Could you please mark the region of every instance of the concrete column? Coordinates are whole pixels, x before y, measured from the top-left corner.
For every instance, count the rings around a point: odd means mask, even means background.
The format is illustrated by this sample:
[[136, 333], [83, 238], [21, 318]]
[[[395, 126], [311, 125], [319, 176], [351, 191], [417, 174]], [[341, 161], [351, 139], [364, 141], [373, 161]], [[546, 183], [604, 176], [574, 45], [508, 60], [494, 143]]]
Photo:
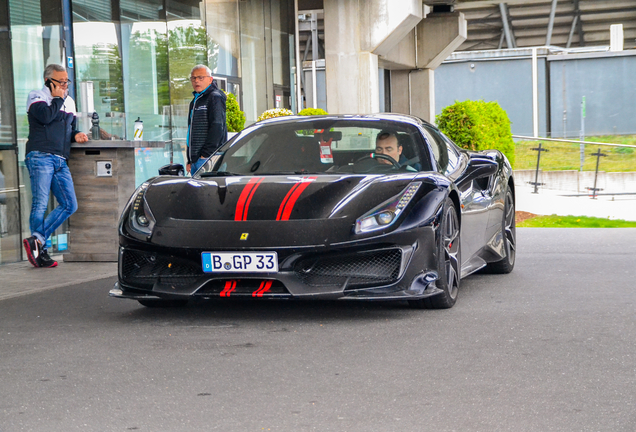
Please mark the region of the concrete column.
[[[359, 113], [367, 113], [374, 112], [372, 106], [365, 106], [361, 101], [360, 85], [362, 80], [361, 76], [369, 75], [368, 68], [360, 64], [362, 60], [372, 63], [369, 55], [363, 56], [360, 47], [359, 20], [359, 6], [357, 0], [324, 0], [325, 41], [325, 58], [327, 93], [327, 112], [334, 114]], [[379, 110], [379, 101], [374, 108]], [[376, 87], [378, 77], [376, 72]]]
[[391, 87], [391, 112], [406, 114], [410, 114], [410, 94], [409, 77], [410, 71], [406, 70], [393, 70], [390, 77]]
[[416, 26], [417, 38], [417, 55], [416, 62], [417, 70], [410, 71], [410, 114], [421, 118], [431, 123], [435, 121], [434, 69], [438, 67], [446, 58], [467, 39], [467, 23], [462, 13], [431, 13]]
[[424, 69], [435, 69], [456, 49], [467, 39], [467, 22], [463, 13], [457, 12], [453, 13], [437, 13], [428, 15], [425, 19], [420, 22], [417, 27], [417, 67]]
[[410, 108], [410, 114], [432, 123], [435, 121], [435, 99], [434, 76], [434, 70], [430, 69], [422, 69], [410, 72], [410, 87], [411, 91]]
[[361, 45], [362, 49], [384, 57], [391, 53], [395, 47], [407, 36], [423, 18], [423, 6], [421, 0], [359, 0], [360, 9]]
[[395, 70], [416, 69], [416, 39], [415, 28], [405, 37], [386, 55], [381, 55], [379, 58], [379, 67], [384, 69]]
[[366, 52], [360, 52], [358, 56], [359, 73], [357, 85], [358, 95], [358, 109], [357, 113], [365, 114], [370, 113], [377, 113], [380, 111], [379, 90], [379, 79], [378, 56], [372, 53]]
[[467, 23], [462, 13], [441, 13], [429, 14], [424, 20], [425, 12], [421, 0], [324, 0], [327, 101], [327, 112], [334, 114], [361, 113], [379, 113], [379, 83], [378, 64], [391, 68], [391, 87], [392, 111], [415, 115], [432, 122], [435, 114], [434, 79], [434, 69], [467, 38]]
[[432, 123], [434, 122], [435, 108], [434, 79], [434, 71], [429, 69], [407, 71], [409, 70], [405, 70], [391, 71], [391, 111], [395, 113], [410, 114], [421, 118]]
[[389, 53], [411, 32], [422, 17], [422, 4], [420, 0], [324, 0], [326, 77], [327, 87], [327, 112], [334, 114], [359, 113], [363, 114], [380, 112], [379, 91], [378, 56]]

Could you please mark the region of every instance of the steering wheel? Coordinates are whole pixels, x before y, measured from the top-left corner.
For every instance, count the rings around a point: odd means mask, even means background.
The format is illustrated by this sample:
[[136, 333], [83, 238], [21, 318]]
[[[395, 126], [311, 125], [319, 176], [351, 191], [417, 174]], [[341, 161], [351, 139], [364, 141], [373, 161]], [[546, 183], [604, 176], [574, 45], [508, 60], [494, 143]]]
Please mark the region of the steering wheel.
[[391, 157], [382, 154], [372, 153], [370, 155], [366, 155], [360, 158], [355, 162], [356, 164], [363, 161], [367, 159], [383, 159], [388, 161], [392, 164], [394, 168], [399, 169], [402, 167]]

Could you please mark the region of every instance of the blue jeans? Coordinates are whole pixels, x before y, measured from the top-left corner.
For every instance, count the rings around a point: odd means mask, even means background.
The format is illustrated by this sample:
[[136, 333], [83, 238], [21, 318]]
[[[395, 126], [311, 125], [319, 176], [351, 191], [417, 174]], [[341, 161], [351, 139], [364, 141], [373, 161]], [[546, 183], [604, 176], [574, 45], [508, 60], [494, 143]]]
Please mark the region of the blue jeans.
[[190, 171], [191, 175], [195, 175], [193, 174], [206, 162], [207, 158], [199, 158], [196, 162], [192, 163], [191, 164]]
[[[26, 155], [25, 162], [30, 175], [32, 195], [32, 207], [29, 221], [31, 233], [44, 245], [51, 234], [72, 214], [77, 210], [78, 206], [71, 174], [65, 159], [51, 154], [37, 151], [31, 151]], [[48, 204], [50, 190], [59, 204], [45, 219], [45, 214]]]

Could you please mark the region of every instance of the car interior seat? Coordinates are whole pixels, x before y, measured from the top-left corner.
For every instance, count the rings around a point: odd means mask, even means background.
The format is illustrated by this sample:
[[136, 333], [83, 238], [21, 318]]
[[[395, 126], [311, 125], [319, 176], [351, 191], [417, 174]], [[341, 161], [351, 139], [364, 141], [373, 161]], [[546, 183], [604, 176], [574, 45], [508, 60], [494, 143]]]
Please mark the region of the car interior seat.
[[320, 157], [320, 146], [316, 139], [312, 137], [297, 136], [294, 132], [289, 134], [272, 136], [264, 144], [260, 155], [261, 163], [258, 171], [264, 172], [273, 171], [287, 171], [294, 172], [298, 171], [321, 172], [326, 169], [321, 162]]

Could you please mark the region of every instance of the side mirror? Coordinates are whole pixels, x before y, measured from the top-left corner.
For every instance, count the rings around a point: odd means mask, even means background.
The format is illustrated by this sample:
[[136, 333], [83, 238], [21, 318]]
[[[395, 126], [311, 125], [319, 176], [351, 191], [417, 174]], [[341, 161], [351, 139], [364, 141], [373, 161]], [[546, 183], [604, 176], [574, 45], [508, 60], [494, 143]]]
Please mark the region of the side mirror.
[[184, 176], [185, 171], [183, 165], [179, 164], [169, 164], [163, 166], [159, 168], [158, 173], [159, 171], [159, 175], [178, 176]]
[[468, 169], [471, 173], [471, 178], [479, 178], [488, 177], [493, 175], [497, 172], [498, 168], [497, 163], [491, 160], [487, 159], [473, 159], [470, 163]]

